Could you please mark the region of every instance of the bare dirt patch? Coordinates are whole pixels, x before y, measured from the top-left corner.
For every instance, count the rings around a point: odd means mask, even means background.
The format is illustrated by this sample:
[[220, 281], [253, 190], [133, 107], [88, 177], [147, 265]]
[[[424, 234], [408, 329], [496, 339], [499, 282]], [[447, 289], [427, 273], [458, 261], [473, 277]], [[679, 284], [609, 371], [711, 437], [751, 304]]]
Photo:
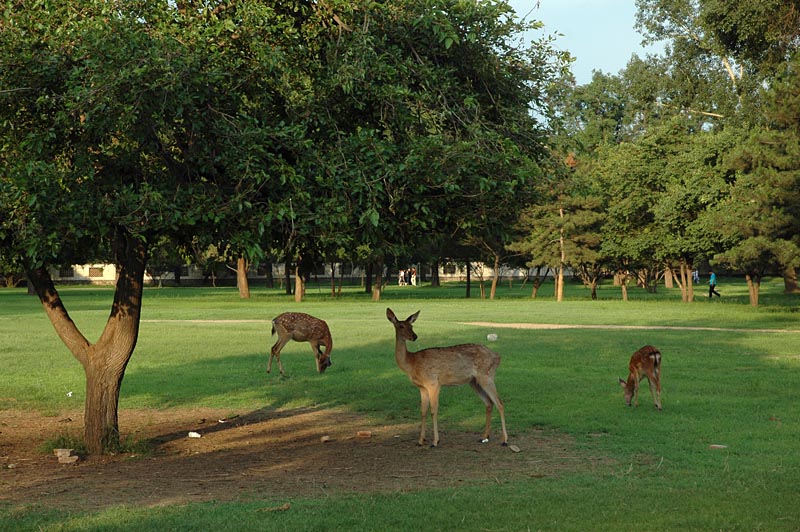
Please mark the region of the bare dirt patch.
[[[374, 425], [365, 417], [337, 409], [258, 410], [233, 417], [230, 411], [195, 409], [190, 410], [128, 410], [119, 412], [122, 436], [149, 442], [153, 452], [137, 456], [128, 454], [86, 458], [73, 465], [59, 464], [56, 457], [42, 453], [41, 444], [61, 434], [82, 434], [82, 413], [73, 412], [53, 417], [13, 410], [0, 411], [0, 503], [89, 510], [123, 504], [137, 506], [176, 504], [197, 501], [248, 499], [282, 500], [295, 496], [312, 496], [359, 492], [398, 492], [550, 476], [607, 466], [607, 461], [577, 450], [571, 438], [542, 431], [512, 432], [510, 443], [520, 448], [518, 453], [499, 445], [499, 439], [485, 445], [478, 442], [479, 434], [443, 430], [439, 449], [416, 446], [417, 424]], [[371, 431], [371, 438], [357, 437], [358, 431]], [[188, 432], [198, 432], [201, 438], [188, 438]]]

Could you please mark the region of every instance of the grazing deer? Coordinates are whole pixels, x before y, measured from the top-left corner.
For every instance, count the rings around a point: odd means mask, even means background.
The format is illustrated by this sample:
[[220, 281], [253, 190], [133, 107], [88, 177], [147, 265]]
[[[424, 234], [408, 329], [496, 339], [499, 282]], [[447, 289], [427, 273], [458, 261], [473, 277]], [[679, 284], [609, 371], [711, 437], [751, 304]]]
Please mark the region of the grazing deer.
[[[647, 344], [635, 352], [630, 359], [629, 366], [629, 374], [627, 380], [619, 379], [620, 384], [625, 390], [624, 398], [627, 405], [631, 407], [631, 398], [633, 397], [638, 408], [638, 398], [639, 384], [641, 380], [646, 378], [648, 381], [648, 386], [653, 397], [655, 407], [660, 411], [662, 408], [660, 396], [661, 390], [660, 380], [661, 364], [661, 354], [659, 350], [653, 346]], [[653, 389], [653, 384], [655, 387], [655, 392]]]
[[431, 411], [433, 428], [433, 439], [431, 447], [437, 447], [439, 442], [438, 425], [437, 421], [440, 387], [464, 384], [468, 383], [486, 405], [486, 423], [482, 441], [488, 443], [493, 405], [497, 406], [500, 416], [503, 436], [502, 445], [508, 445], [503, 403], [498, 396], [494, 382], [495, 374], [500, 362], [500, 356], [486, 347], [478, 344], [465, 344], [448, 347], [430, 348], [415, 352], [408, 352], [406, 344], [407, 340], [414, 341], [418, 338], [411, 325], [418, 319], [419, 311], [402, 321], [398, 320], [392, 310], [387, 308], [386, 317], [394, 326], [396, 333], [395, 357], [398, 365], [418, 388], [421, 396], [421, 424], [418, 445], [424, 445], [426, 419], [429, 406]]
[[[318, 373], [322, 373], [332, 365], [330, 357], [332, 349], [332, 338], [328, 326], [325, 321], [319, 319], [304, 313], [288, 312], [279, 315], [272, 320], [272, 335], [278, 334], [278, 341], [271, 347], [271, 353], [267, 369], [267, 373], [271, 372], [273, 358], [277, 358], [280, 374], [285, 375], [280, 358], [280, 353], [284, 346], [291, 340], [310, 343], [315, 358]], [[319, 345], [325, 345], [324, 353]]]

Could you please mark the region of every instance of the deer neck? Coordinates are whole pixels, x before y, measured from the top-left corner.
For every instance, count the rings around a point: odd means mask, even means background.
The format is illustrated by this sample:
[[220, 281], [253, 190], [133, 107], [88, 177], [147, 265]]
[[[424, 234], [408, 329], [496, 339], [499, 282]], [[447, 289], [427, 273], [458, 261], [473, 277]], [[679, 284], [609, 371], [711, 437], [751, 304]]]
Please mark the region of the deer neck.
[[407, 349], [406, 340], [402, 339], [399, 335], [396, 335], [396, 340], [395, 355], [397, 364], [404, 372], [409, 373], [410, 369], [410, 364], [408, 358], [409, 353]]

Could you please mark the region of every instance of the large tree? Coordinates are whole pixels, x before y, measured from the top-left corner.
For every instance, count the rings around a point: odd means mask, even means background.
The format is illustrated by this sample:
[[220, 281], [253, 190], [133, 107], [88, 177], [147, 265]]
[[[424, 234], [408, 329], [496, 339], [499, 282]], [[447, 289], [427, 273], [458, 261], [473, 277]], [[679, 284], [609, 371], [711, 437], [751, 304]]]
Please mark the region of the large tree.
[[[282, 68], [291, 64], [286, 55], [298, 46], [288, 40], [287, 19], [266, 5], [252, 3], [212, 8], [200, 2], [104, 2], [87, 0], [7, 4], [0, 30], [0, 136], [0, 207], [0, 236], [4, 252], [19, 257], [59, 337], [84, 368], [86, 376], [85, 443], [92, 454], [115, 448], [120, 443], [117, 412], [121, 381], [137, 341], [145, 270], [151, 245], [164, 234], [187, 244], [193, 235], [231, 235], [249, 228], [250, 198], [276, 177], [271, 173], [285, 135], [282, 109], [293, 91]], [[71, 319], [48, 273], [53, 266], [102, 260], [117, 264], [117, 283], [110, 315], [101, 336], [95, 343], [86, 338]]]
[[[312, 167], [317, 181], [331, 184], [319, 198], [329, 210], [317, 209], [320, 218], [334, 220], [323, 229], [332, 242], [348, 240], [342, 235], [356, 233], [350, 245], [380, 273], [389, 257], [408, 256], [439, 238], [466, 238], [502, 251], [504, 233], [512, 214], [524, 203], [528, 182], [537, 177], [536, 160], [542, 155], [541, 127], [530, 111], [541, 106], [544, 87], [560, 68], [560, 58], [546, 40], [523, 47], [517, 39], [529, 26], [519, 21], [505, 2], [486, 3], [445, 0], [424, 3], [400, 0], [389, 3], [371, 3], [340, 14], [344, 29], [322, 51], [315, 106], [309, 116], [316, 157]], [[374, 298], [380, 298], [380, 280], [374, 284]]]

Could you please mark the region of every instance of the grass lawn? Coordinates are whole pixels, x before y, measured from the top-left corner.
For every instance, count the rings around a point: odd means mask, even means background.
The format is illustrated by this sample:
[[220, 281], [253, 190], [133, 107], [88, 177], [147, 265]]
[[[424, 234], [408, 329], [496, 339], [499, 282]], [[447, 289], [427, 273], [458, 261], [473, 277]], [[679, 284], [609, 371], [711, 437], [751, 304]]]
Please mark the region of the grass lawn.
[[[529, 286], [502, 286], [496, 300], [465, 299], [463, 284], [438, 288], [389, 286], [378, 304], [356, 287], [333, 299], [325, 282], [309, 286], [306, 300], [299, 305], [280, 291], [251, 286], [252, 299], [242, 301], [234, 288], [147, 288], [139, 340], [122, 385], [120, 409], [164, 410], [198, 407], [244, 411], [280, 411], [309, 407], [344, 409], [383, 423], [417, 423], [420, 395], [393, 361], [394, 331], [384, 315], [387, 305], [402, 319], [420, 309], [415, 329], [420, 339], [410, 349], [471, 342], [487, 344], [503, 356], [495, 382], [505, 403], [510, 444], [540, 430], [571, 442], [570, 453], [599, 458], [595, 466], [565, 467], [561, 474], [509, 478], [487, 474], [466, 485], [374, 492], [313, 492], [287, 497], [271, 491], [228, 500], [136, 507], [125, 503], [100, 509], [57, 509], [39, 501], [10, 503], [0, 493], [0, 530], [766, 530], [800, 530], [800, 453], [796, 452], [800, 433], [800, 297], [784, 295], [781, 278], [764, 281], [759, 308], [747, 305], [747, 288], [741, 279], [720, 278], [721, 299], [708, 300], [701, 284], [694, 304], [680, 303], [680, 291], [661, 288], [655, 295], [634, 289], [625, 303], [612, 285], [603, 285], [595, 302], [581, 285], [569, 285], [565, 302], [554, 302], [550, 284], [532, 301]], [[83, 407], [84, 371], [57, 338], [37, 300], [16, 289], [0, 291], [0, 413], [23, 410], [54, 417]], [[307, 312], [328, 321], [334, 339], [333, 366], [322, 376], [315, 374], [308, 344], [288, 343], [282, 357], [289, 379], [264, 373], [272, 338], [268, 319], [288, 309]], [[629, 355], [644, 344], [653, 344], [663, 352], [663, 413], [654, 410], [646, 383], [642, 383], [639, 408], [625, 408], [617, 377], [625, 377]], [[467, 386], [442, 390], [440, 413], [443, 447], [456, 433], [481, 431], [484, 407]], [[74, 320], [90, 340], [97, 338], [109, 313], [112, 293], [108, 288], [64, 287], [61, 294]], [[573, 328], [509, 328], [507, 324], [578, 325]], [[265, 512], [263, 508], [291, 502], [291, 511]], [[7, 429], [0, 421], [0, 455], [7, 454], [3, 439]], [[497, 342], [487, 342], [487, 333], [497, 333]], [[4, 466], [0, 475], [15, 474]]]

